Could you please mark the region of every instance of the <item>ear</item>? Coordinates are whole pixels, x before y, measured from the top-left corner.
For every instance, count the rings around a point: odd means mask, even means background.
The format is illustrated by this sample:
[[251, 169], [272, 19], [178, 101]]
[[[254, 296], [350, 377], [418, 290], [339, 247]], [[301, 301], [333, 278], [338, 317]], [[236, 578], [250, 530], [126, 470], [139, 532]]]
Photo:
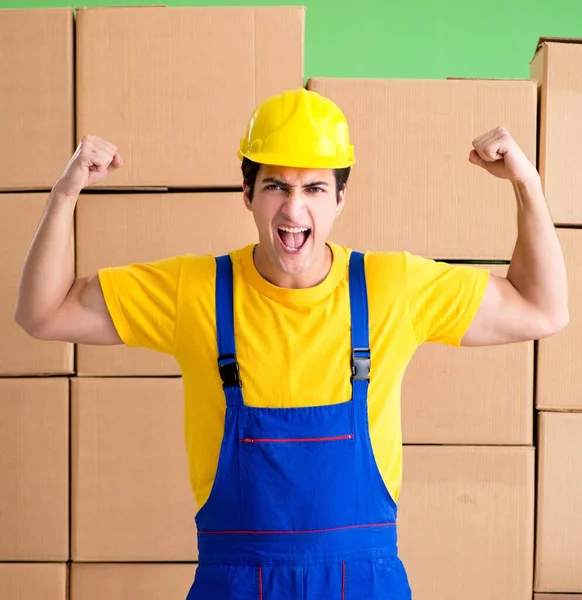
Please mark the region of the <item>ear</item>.
[[336, 210], [336, 217], [340, 215], [343, 210], [345, 204], [346, 192], [346, 185], [345, 183], [341, 191], [339, 192]]
[[250, 188], [244, 181], [243, 184], [243, 199], [246, 207], [251, 213], [252, 211], [252, 203], [250, 199]]

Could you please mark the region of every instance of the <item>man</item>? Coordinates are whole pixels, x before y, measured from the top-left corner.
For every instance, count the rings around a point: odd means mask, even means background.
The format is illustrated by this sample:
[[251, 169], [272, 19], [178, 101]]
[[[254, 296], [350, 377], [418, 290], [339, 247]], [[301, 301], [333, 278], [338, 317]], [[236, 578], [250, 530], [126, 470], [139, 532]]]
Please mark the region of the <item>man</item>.
[[15, 320], [34, 338], [90, 344], [121, 344], [145, 347], [174, 355], [182, 369], [186, 403], [186, 438], [193, 488], [199, 507], [197, 516], [200, 562], [188, 599], [298, 598], [411, 598], [408, 578], [397, 553], [396, 516], [401, 477], [400, 383], [406, 366], [418, 346], [430, 340], [455, 346], [502, 344], [545, 337], [562, 329], [568, 321], [566, 273], [562, 254], [545, 202], [538, 173], [506, 130], [500, 127], [475, 139], [468, 160], [514, 186], [517, 205], [519, 233], [507, 278], [497, 277], [482, 269], [439, 263], [403, 252], [361, 253], [327, 242], [332, 226], [346, 203], [346, 185], [354, 159], [344, 115], [333, 102], [303, 88], [266, 99], [251, 116], [239, 153], [242, 163], [245, 207], [254, 215], [259, 242], [221, 257], [187, 255], [165, 258], [157, 262], [104, 269], [89, 278], [75, 278], [70, 241], [78, 193], [123, 164], [115, 145], [93, 136], [84, 137], [53, 191], [24, 265]]

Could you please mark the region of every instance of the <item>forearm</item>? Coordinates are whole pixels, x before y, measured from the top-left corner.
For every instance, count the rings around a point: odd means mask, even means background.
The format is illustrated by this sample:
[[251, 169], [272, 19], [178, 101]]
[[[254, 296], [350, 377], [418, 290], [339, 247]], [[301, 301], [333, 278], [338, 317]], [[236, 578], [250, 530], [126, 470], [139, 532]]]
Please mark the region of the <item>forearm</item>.
[[568, 297], [566, 269], [562, 252], [553, 222], [549, 213], [540, 179], [535, 179], [529, 184], [513, 184], [518, 208], [518, 236], [508, 272], [507, 278], [517, 290], [522, 298], [552, 325], [563, 326], [568, 319]]
[[76, 198], [63, 195], [53, 189], [25, 260], [21, 276], [15, 316], [16, 321], [27, 330], [34, 330], [50, 319], [60, 308], [75, 280], [74, 263], [74, 244], [73, 235]]

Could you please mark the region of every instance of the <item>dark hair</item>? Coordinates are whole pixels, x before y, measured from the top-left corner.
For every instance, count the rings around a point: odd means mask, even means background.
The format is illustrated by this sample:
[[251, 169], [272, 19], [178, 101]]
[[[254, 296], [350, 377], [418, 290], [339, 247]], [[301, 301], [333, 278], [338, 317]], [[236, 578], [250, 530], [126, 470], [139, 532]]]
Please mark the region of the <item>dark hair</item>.
[[[252, 202], [257, 175], [261, 165], [243, 156], [241, 167], [243, 177], [245, 184], [249, 186], [249, 198]], [[336, 184], [337, 199], [339, 203], [339, 194], [347, 183], [351, 171], [351, 167], [334, 169], [334, 173]]]

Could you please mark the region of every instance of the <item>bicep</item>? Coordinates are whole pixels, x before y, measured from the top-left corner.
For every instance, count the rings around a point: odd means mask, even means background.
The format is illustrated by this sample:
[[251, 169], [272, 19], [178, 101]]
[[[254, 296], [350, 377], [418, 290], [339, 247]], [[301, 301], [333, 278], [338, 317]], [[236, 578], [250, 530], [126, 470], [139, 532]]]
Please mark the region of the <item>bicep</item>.
[[80, 277], [75, 280], [65, 300], [42, 335], [43, 338], [82, 344], [101, 345], [118, 345], [123, 343], [115, 327], [105, 302], [98, 275], [87, 277]]
[[541, 313], [524, 299], [508, 279], [491, 274], [480, 306], [471, 324], [460, 342], [462, 346], [481, 346], [505, 344], [539, 339], [549, 334], [551, 329]]

